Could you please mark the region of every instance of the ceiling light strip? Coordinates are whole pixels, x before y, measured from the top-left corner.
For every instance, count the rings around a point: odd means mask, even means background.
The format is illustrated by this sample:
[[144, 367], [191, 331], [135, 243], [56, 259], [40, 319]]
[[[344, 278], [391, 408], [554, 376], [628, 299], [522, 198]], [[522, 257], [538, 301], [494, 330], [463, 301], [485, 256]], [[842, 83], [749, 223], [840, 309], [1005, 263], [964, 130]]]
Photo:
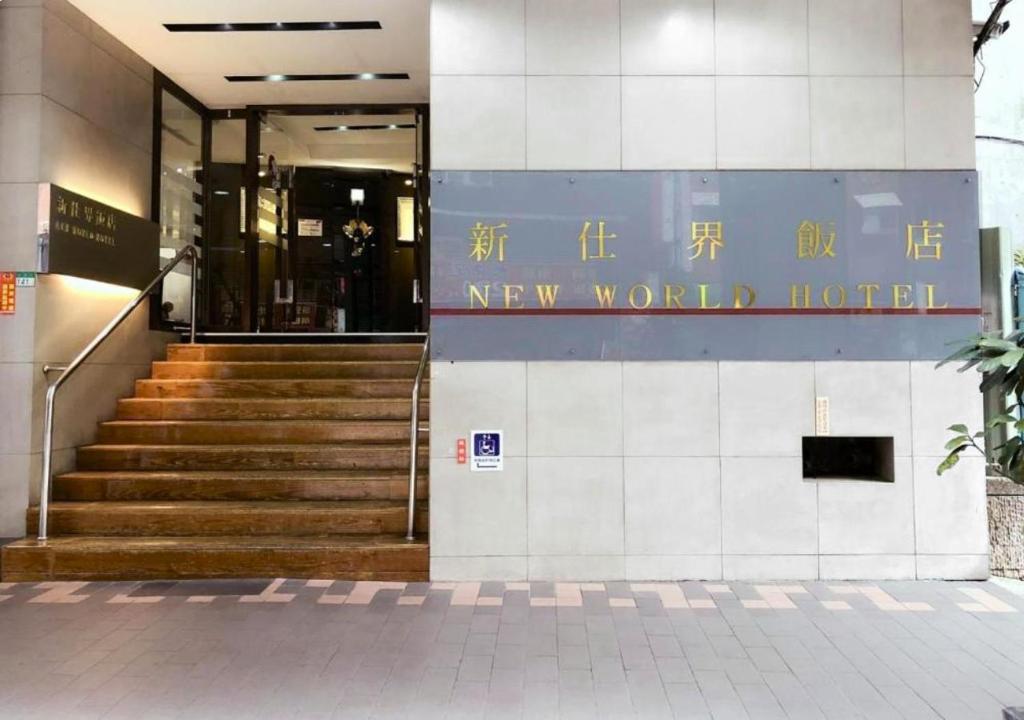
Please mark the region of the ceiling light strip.
[[333, 21], [321, 22], [304, 21], [300, 22], [254, 22], [232, 23], [165, 23], [164, 27], [171, 32], [185, 32], [189, 33], [212, 32], [299, 32], [322, 31], [378, 30], [383, 29], [379, 21]]
[[282, 74], [260, 75], [229, 75], [224, 78], [229, 82], [297, 82], [320, 81], [358, 81], [381, 80], [406, 80], [411, 79], [407, 72], [399, 73], [353, 73], [331, 74]]
[[416, 124], [388, 124], [386, 125], [365, 125], [351, 126], [347, 125], [331, 126], [318, 126], [313, 129], [318, 132], [339, 132], [369, 130], [385, 130], [416, 129]]

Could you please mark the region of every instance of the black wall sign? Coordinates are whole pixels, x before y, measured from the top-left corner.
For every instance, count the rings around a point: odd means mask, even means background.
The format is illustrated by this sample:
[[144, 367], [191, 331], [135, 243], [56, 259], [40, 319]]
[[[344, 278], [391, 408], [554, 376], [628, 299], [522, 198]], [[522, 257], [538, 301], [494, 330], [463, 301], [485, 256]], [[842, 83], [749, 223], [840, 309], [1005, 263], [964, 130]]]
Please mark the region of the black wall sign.
[[41, 250], [40, 271], [55, 274], [62, 274], [141, 289], [150, 283], [159, 271], [159, 228], [156, 224], [54, 185], [41, 185], [40, 220], [44, 224]]

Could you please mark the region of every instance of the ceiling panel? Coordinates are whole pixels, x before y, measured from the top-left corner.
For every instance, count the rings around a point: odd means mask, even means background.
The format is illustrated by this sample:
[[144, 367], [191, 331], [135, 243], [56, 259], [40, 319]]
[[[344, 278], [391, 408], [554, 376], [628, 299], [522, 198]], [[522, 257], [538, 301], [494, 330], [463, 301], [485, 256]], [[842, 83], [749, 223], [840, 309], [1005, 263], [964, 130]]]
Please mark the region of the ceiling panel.
[[[251, 104], [333, 104], [391, 102], [427, 102], [429, 93], [428, 49], [429, 37], [429, 0], [290, 0], [286, 1], [242, 0], [72, 0], [73, 4], [143, 58], [210, 107], [235, 107]], [[340, 21], [345, 20], [378, 20], [381, 30], [302, 32], [173, 33], [163, 28], [163, 23]], [[224, 75], [319, 74], [405, 71], [410, 80], [228, 83]]]

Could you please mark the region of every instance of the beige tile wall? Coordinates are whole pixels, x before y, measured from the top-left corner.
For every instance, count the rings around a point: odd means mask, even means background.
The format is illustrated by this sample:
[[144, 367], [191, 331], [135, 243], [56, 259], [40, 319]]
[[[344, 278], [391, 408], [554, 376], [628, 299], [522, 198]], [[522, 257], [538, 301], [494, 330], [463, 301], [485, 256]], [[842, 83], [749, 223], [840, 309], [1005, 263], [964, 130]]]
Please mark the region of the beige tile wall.
[[[0, 241], [0, 270], [36, 271], [36, 224], [38, 183], [53, 182], [136, 215], [148, 216], [150, 201], [152, 124], [152, 68], [65, 0], [9, 0], [0, 4], [0, 213], [6, 219]], [[37, 287], [18, 289], [16, 315], [0, 317], [0, 393], [5, 411], [0, 417], [0, 538], [22, 535], [29, 497], [38, 498], [43, 397], [46, 386], [42, 365], [67, 363], [116, 313], [135, 292], [41, 275]], [[147, 373], [151, 359], [161, 353], [165, 336], [149, 332], [147, 310], [142, 307], [60, 392], [57, 407], [54, 462], [59, 471], [74, 463], [74, 446], [92, 441], [97, 421], [111, 417], [118, 397], [130, 394], [134, 379]]]
[[503, 169], [969, 169], [974, 167], [972, 26], [970, 0], [451, 0], [432, 2], [431, 52], [432, 162], [435, 170]]
[[[951, 423], [982, 424], [977, 378], [923, 362], [707, 362], [509, 362], [437, 363], [432, 366], [431, 503], [432, 575], [437, 579], [471, 579], [483, 568], [504, 579], [679, 579], [983, 577], [988, 571], [984, 473], [981, 458], [966, 458], [953, 473], [936, 476]], [[801, 437], [814, 434], [815, 397], [830, 397], [832, 434], [893, 436], [895, 452], [895, 483], [803, 478]], [[455, 442], [482, 428], [505, 430], [506, 470], [500, 473], [473, 473], [455, 461]]]
[[[934, 475], [952, 422], [980, 425], [981, 407], [974, 377], [934, 369], [934, 363], [504, 363], [436, 363], [432, 370], [432, 573], [436, 579], [910, 578], [915, 577], [983, 577], [987, 572], [983, 466], [970, 460], [942, 479]], [[974, 168], [972, 24], [968, 0], [433, 0], [431, 33], [432, 163], [437, 170], [851, 169], [920, 170]], [[893, 484], [803, 479], [800, 438], [813, 434], [816, 396], [830, 396], [834, 434], [893, 436], [896, 478]], [[504, 428], [509, 471], [474, 475], [454, 463], [454, 442], [474, 429]]]

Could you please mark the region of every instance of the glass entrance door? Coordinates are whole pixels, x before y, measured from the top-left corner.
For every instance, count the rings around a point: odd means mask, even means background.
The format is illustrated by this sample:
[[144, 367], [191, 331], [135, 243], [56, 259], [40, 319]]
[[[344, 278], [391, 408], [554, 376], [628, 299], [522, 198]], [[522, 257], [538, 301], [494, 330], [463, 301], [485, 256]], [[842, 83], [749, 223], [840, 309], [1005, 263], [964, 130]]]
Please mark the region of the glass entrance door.
[[259, 144], [256, 203], [257, 219], [257, 249], [258, 281], [256, 287], [256, 326], [259, 332], [282, 332], [288, 330], [294, 319], [294, 278], [291, 248], [294, 232], [295, 218], [292, 210], [294, 189], [294, 163], [288, 140], [274, 120], [274, 116], [262, 115], [259, 120]]
[[420, 271], [418, 247], [422, 242], [424, 210], [417, 190], [420, 136], [415, 110], [385, 114], [316, 114], [294, 111], [264, 112], [249, 120], [250, 132], [255, 132], [256, 142], [250, 141], [250, 187], [256, 190], [248, 205], [253, 215], [247, 249], [254, 254], [250, 322], [253, 331], [338, 334], [418, 331], [422, 323], [418, 295]]

